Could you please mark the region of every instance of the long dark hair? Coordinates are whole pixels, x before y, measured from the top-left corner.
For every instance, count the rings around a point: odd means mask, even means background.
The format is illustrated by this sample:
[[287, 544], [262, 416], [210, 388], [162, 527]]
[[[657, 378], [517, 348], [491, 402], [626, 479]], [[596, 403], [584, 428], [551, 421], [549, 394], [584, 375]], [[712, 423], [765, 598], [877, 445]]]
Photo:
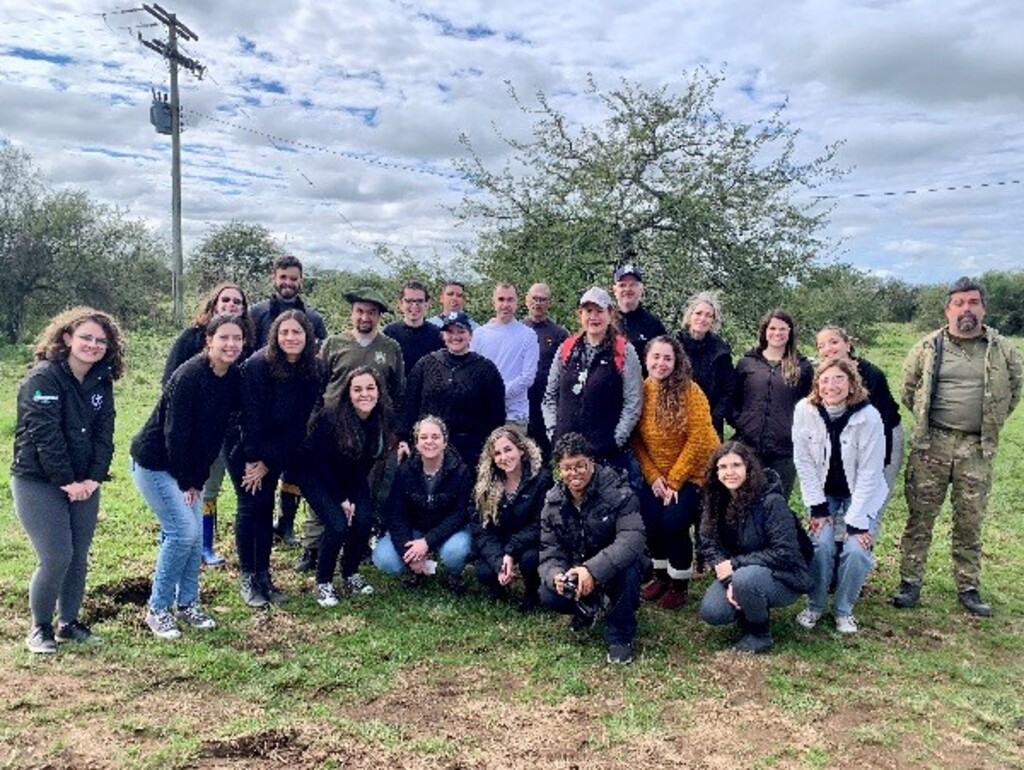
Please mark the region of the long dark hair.
[[205, 296], [201, 303], [200, 308], [193, 322], [194, 327], [205, 331], [207, 326], [214, 316], [216, 311], [216, 305], [222, 292], [228, 289], [234, 289], [240, 293], [242, 300], [242, 309], [237, 314], [239, 318], [239, 324], [242, 329], [244, 345], [251, 349], [255, 339], [255, 330], [251, 319], [248, 299], [246, 294], [242, 288], [232, 281], [224, 281], [214, 286]]
[[299, 379], [312, 379], [317, 377], [315, 332], [305, 312], [297, 309], [289, 309], [277, 316], [269, 329], [265, 355], [270, 368], [272, 379], [287, 379], [290, 375], [286, 354], [281, 350], [278, 338], [279, 327], [284, 321], [293, 320], [299, 323], [306, 335], [305, 345], [294, 367], [294, 375]]
[[675, 357], [675, 365], [670, 375], [659, 383], [657, 399], [654, 406], [656, 419], [659, 424], [670, 426], [680, 431], [685, 430], [688, 416], [685, 411], [686, 398], [692, 379], [692, 368], [688, 357], [677, 339], [668, 335], [662, 335], [648, 341], [644, 353], [645, 357], [655, 343], [670, 345]]
[[[324, 410], [333, 421], [337, 444], [342, 455], [352, 458], [359, 458], [368, 440], [377, 444], [380, 452], [389, 451], [396, 442], [395, 420], [387, 393], [376, 370], [366, 366], [361, 366], [350, 371], [343, 381], [339, 397], [336, 404]], [[367, 374], [371, 375], [378, 388], [378, 402], [366, 420], [360, 419], [352, 403], [350, 393], [352, 382], [356, 377]], [[379, 427], [376, 436], [367, 435], [367, 428]], [[318, 416], [314, 415], [310, 423]]]
[[[763, 468], [755, 452], [745, 444], [737, 441], [728, 441], [719, 447], [711, 456], [706, 470], [701, 528], [702, 533], [711, 536], [715, 533], [720, 521], [724, 520], [727, 524], [736, 525], [744, 520], [756, 502], [763, 496], [768, 484]], [[747, 470], [745, 482], [733, 495], [718, 478], [718, 462], [729, 453], [739, 455]]]
[[794, 319], [787, 311], [777, 308], [764, 315], [760, 321], [759, 330], [759, 347], [762, 352], [767, 348], [767, 328], [772, 320], [779, 320], [789, 325], [789, 334], [781, 363], [781, 371], [785, 382], [791, 386], [797, 385], [800, 380], [799, 354], [796, 339], [797, 331]]

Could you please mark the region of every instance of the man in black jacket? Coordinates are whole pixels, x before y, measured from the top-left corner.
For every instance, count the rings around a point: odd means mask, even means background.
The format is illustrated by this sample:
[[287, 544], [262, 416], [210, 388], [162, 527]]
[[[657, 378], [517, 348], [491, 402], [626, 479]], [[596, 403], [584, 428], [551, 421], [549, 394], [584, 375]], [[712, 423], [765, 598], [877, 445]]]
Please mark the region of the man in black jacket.
[[622, 331], [633, 346], [641, 362], [643, 377], [647, 376], [645, 361], [645, 349], [648, 342], [652, 339], [667, 333], [662, 321], [642, 304], [644, 289], [643, 278], [639, 269], [634, 264], [625, 264], [615, 270], [613, 290], [621, 320]]
[[629, 664], [633, 658], [632, 645], [636, 631], [641, 582], [648, 562], [645, 552], [645, 533], [638, 500], [628, 483], [626, 476], [617, 470], [596, 463], [585, 438], [577, 433], [567, 433], [556, 442], [552, 457], [560, 480], [547, 495], [541, 519], [541, 550], [540, 555], [541, 603], [556, 611], [573, 615], [569, 628], [575, 631], [591, 628], [602, 605], [607, 608], [605, 617], [609, 664]]

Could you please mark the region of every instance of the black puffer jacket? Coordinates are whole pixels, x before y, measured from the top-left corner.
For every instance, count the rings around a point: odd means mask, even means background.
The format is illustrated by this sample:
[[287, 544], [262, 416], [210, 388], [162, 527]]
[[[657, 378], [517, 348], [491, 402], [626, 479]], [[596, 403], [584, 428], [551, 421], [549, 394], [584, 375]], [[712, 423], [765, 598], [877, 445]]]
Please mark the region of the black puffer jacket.
[[475, 511], [472, 517], [471, 528], [476, 556], [498, 570], [505, 555], [510, 555], [517, 564], [521, 562], [523, 554], [530, 550], [538, 550], [540, 545], [540, 514], [544, 505], [546, 492], [551, 486], [551, 477], [546, 468], [524, 480], [511, 503], [504, 496], [498, 507], [498, 523], [482, 521], [479, 512]]
[[114, 450], [113, 439], [115, 413], [110, 365], [102, 362], [93, 365], [82, 383], [78, 382], [66, 362], [41, 361], [32, 368], [20, 387], [17, 402], [17, 425], [15, 430], [14, 457], [11, 469], [13, 475], [41, 480], [60, 486], [86, 480], [107, 481]]
[[769, 485], [763, 495], [735, 525], [728, 524], [722, 516], [708, 528], [706, 521], [707, 512], [701, 526], [700, 550], [708, 564], [714, 565], [726, 560], [730, 560], [734, 571], [744, 566], [759, 565], [771, 569], [773, 577], [794, 590], [803, 593], [810, 589], [811, 577], [806, 559], [801, 551], [797, 527], [802, 526], [782, 495], [782, 488], [777, 474], [768, 468]]
[[541, 517], [541, 547], [539, 572], [542, 579], [549, 584], [553, 583], [554, 576], [574, 566], [585, 566], [599, 586], [607, 584], [618, 572], [639, 560], [646, 566], [646, 537], [638, 500], [625, 475], [614, 469], [599, 464], [588, 487], [581, 511], [574, 505], [570, 494], [562, 484], [556, 484], [547, 494]]
[[878, 411], [882, 419], [885, 435], [886, 449], [884, 463], [889, 466], [892, 457], [893, 441], [893, 431], [896, 426], [901, 424], [901, 417], [899, 407], [892, 394], [886, 377], [882, 370], [875, 365], [862, 358], [856, 358], [856, 362], [858, 371], [869, 394], [869, 401]]
[[792, 436], [793, 414], [797, 402], [809, 394], [813, 379], [813, 368], [809, 360], [803, 356], [799, 357], [800, 376], [796, 385], [788, 385], [783, 378], [780, 364], [773, 365], [765, 359], [760, 349], [755, 347], [750, 350], [737, 362], [732, 414], [729, 421], [736, 429], [736, 439], [756, 450], [763, 458], [777, 456], [793, 456]]
[[422, 459], [417, 453], [399, 466], [385, 508], [385, 520], [394, 546], [401, 554], [404, 544], [413, 539], [413, 529], [422, 532], [430, 550], [435, 550], [457, 532], [467, 526], [471, 481], [470, 473], [457, 452], [447, 449], [445, 453], [433, 493], [428, 493], [424, 476]]
[[692, 338], [686, 328], [676, 335], [691, 364], [694, 380], [701, 388], [708, 400], [711, 410], [712, 422], [721, 439], [725, 423], [732, 405], [735, 376], [731, 348], [725, 340], [713, 333], [708, 333], [701, 339]]

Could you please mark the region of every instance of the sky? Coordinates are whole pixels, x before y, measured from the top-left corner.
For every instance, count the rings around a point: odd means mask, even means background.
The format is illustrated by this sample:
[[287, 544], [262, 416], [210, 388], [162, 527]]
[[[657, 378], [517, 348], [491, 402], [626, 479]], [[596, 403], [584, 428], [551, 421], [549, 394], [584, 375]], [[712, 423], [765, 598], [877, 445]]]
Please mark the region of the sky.
[[[781, 101], [788, 100], [785, 118], [800, 131], [797, 148], [808, 158], [841, 140], [836, 162], [849, 173], [818, 191], [835, 205], [828, 232], [840, 245], [833, 256], [873, 274], [918, 283], [947, 282], [959, 275], [1024, 267], [1024, 121], [1024, 11], [1017, 0], [870, 1], [700, 2], [693, 0], [579, 0], [503, 3], [463, 0], [377, 0], [361, 3], [166, 0], [162, 5], [199, 37], [182, 43], [182, 52], [208, 68], [201, 80], [182, 72], [183, 232], [186, 255], [210, 228], [236, 220], [264, 224], [287, 250], [313, 266], [382, 269], [373, 254], [378, 243], [426, 262], [448, 259], [476, 236], [450, 213], [471, 190], [451, 164], [466, 152], [457, 137], [464, 132], [492, 170], [503, 166], [508, 149], [496, 132], [528, 138], [532, 118], [509, 99], [508, 83], [530, 104], [541, 91], [577, 125], [597, 125], [604, 116], [586, 89], [589, 74], [606, 91], [627, 79], [648, 88], [681, 87], [696, 66], [725, 73], [716, 104], [733, 121], [766, 119]], [[136, 37], [166, 39], [166, 28], [132, 4], [0, 0], [0, 140], [28, 151], [54, 188], [75, 187], [170, 236], [170, 137], [158, 135], [148, 121], [152, 90], [169, 89], [168, 64]]]

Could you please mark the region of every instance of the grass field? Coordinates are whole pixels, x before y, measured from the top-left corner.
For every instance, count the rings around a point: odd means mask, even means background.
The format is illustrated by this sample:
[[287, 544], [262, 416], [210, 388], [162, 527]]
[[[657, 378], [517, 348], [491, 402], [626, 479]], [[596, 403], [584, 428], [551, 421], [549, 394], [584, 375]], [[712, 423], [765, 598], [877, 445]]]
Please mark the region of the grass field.
[[[601, 637], [574, 638], [562, 618], [540, 613], [523, 618], [513, 608], [489, 603], [478, 590], [458, 602], [437, 586], [411, 593], [365, 566], [364, 573], [379, 590], [326, 611], [314, 604], [311, 577], [291, 572], [295, 551], [274, 550], [275, 576], [294, 599], [282, 608], [253, 612], [240, 603], [235, 569], [203, 572], [203, 601], [221, 623], [216, 631], [188, 633], [178, 642], [160, 642], [146, 631], [141, 618], [156, 550], [157, 526], [130, 481], [127, 445], [156, 400], [167, 339], [132, 338], [129, 373], [117, 387], [118, 419], [114, 480], [105, 485], [83, 618], [107, 641], [101, 648], [62, 649], [57, 656], [32, 656], [22, 644], [28, 626], [27, 583], [35, 560], [12, 509], [6, 472], [0, 479], [0, 768], [386, 768], [615, 768], [1024, 768], [1024, 421], [1024, 409], [1018, 410], [1003, 433], [985, 536], [983, 593], [997, 612], [989, 621], [966, 616], [957, 606], [950, 568], [948, 511], [939, 520], [921, 607], [898, 612], [886, 603], [898, 580], [896, 544], [906, 516], [901, 488], [889, 507], [877, 553], [878, 565], [857, 608], [861, 633], [843, 639], [825, 622], [813, 633], [798, 629], [793, 620], [803, 602], [774, 615], [775, 653], [754, 659], [727, 652], [735, 632], [711, 629], [697, 620], [693, 604], [676, 614], [642, 607], [635, 664], [624, 668], [606, 666]], [[28, 352], [0, 350], [0, 464], [9, 468], [14, 421], [14, 396]], [[865, 355], [898, 382], [899, 364], [917, 334], [891, 326]], [[231, 555], [232, 495], [225, 490], [221, 550]], [[693, 586], [698, 599], [708, 577]]]

